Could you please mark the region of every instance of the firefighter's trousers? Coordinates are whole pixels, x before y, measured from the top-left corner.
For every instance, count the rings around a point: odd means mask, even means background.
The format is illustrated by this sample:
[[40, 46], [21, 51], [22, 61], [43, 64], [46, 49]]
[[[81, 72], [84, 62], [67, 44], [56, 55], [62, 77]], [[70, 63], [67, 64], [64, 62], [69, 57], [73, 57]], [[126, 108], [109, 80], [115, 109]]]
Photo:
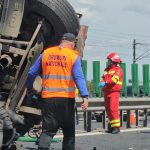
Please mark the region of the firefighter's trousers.
[[111, 125], [111, 127], [120, 127], [120, 123], [119, 110], [119, 102], [120, 92], [113, 92], [105, 94], [104, 95], [104, 99], [105, 109], [109, 120]]

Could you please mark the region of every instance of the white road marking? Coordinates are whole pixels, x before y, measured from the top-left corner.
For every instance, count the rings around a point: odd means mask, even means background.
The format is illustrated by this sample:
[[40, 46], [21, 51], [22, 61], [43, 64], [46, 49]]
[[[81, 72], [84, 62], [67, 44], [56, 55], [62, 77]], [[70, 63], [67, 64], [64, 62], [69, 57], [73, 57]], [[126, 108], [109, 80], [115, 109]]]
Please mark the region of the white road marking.
[[[78, 133], [77, 132], [76, 137], [87, 136], [99, 135], [110, 134], [108, 133], [102, 132], [98, 131], [100, 132], [96, 131], [98, 132], [90, 132], [82, 133]], [[132, 132], [139, 131], [150, 130], [150, 127], [145, 127], [143, 128], [137, 128], [131, 129], [133, 128], [127, 129], [123, 129], [122, 128], [121, 133], [124, 132]], [[63, 135], [56, 135], [55, 138], [63, 138]]]

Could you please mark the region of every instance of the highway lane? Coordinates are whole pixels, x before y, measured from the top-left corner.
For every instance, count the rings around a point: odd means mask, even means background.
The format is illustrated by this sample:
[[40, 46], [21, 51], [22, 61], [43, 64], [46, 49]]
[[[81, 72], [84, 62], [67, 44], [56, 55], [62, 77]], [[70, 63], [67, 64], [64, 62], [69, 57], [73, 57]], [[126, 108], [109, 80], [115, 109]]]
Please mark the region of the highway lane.
[[[141, 128], [137, 129], [127, 129], [121, 130], [121, 133], [115, 135], [106, 133], [104, 132], [96, 132], [84, 133], [84, 132], [76, 134], [76, 150], [94, 150], [94, 147], [96, 148], [95, 150], [150, 150], [150, 128]], [[62, 142], [62, 135], [60, 134], [54, 137], [56, 138], [60, 138], [61, 140], [60, 142], [56, 143], [52, 143], [52, 149], [50, 150], [61, 150]], [[32, 143], [21, 143], [24, 147], [28, 147], [30, 150], [34, 148], [34, 150], [38, 147]]]

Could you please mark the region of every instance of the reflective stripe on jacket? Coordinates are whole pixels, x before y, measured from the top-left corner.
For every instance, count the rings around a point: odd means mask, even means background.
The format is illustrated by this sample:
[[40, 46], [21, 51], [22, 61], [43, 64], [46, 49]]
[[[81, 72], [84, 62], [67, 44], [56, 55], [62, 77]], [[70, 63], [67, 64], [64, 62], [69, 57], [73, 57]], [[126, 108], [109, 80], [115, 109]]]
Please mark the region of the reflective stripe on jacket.
[[111, 127], [120, 127], [120, 119], [115, 119], [110, 121]]
[[119, 66], [112, 66], [107, 68], [106, 68], [102, 77], [100, 80], [100, 82], [102, 81], [106, 82], [106, 84], [103, 88], [103, 92], [105, 93], [109, 93], [115, 91], [116, 91], [120, 92], [122, 87], [123, 73], [122, 68]]
[[62, 97], [75, 98], [76, 95], [75, 90], [76, 89], [74, 81], [72, 75], [72, 68], [78, 56], [73, 50], [66, 48], [61, 48], [58, 46], [56, 47], [54, 47], [46, 49], [43, 53], [42, 62], [42, 94], [41, 92], [42, 98], [57, 97]]

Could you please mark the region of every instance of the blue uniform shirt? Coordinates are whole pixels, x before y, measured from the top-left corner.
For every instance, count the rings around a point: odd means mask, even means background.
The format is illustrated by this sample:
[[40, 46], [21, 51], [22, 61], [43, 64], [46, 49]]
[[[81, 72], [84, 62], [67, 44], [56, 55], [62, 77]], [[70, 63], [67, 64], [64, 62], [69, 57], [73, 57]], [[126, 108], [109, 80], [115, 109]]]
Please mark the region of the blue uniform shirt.
[[[83, 73], [81, 65], [81, 61], [79, 56], [73, 66], [72, 72], [74, 80], [78, 89], [79, 89], [79, 94], [80, 92], [81, 97], [87, 96], [88, 97], [89, 95], [86, 85], [85, 79]], [[33, 83], [35, 78], [39, 73], [40, 71], [41, 73], [42, 67], [42, 53], [38, 58], [35, 63], [30, 69], [28, 74], [27, 83], [27, 89], [32, 89], [33, 87]]]

